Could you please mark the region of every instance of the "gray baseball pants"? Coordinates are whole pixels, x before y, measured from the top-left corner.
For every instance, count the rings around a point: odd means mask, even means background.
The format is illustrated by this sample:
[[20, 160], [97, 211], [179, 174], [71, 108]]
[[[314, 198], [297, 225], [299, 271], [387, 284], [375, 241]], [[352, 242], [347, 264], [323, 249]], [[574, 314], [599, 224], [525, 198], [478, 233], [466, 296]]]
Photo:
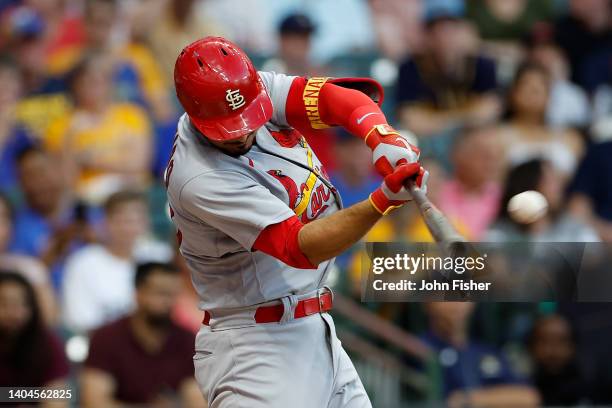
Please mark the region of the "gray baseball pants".
[[256, 324], [253, 318], [255, 308], [218, 312], [211, 318], [210, 326], [203, 325], [197, 335], [194, 356], [195, 376], [201, 391], [208, 402], [210, 408], [367, 408], [371, 408], [371, 403], [353, 365], [336, 336], [333, 319], [327, 313], [317, 314], [294, 320], [291, 310], [299, 299], [296, 295], [281, 299], [285, 307], [285, 313], [280, 323]]

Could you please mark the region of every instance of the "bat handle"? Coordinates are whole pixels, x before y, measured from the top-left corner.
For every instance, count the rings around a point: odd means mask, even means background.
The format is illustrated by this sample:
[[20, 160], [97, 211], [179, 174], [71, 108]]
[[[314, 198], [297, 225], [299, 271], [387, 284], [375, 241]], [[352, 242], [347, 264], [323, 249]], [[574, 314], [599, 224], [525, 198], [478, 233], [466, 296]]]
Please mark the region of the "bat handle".
[[421, 212], [425, 211], [432, 207], [432, 203], [429, 200], [426, 195], [421, 189], [417, 187], [415, 182], [412, 180], [407, 180], [404, 186], [410, 192], [414, 202], [419, 208]]

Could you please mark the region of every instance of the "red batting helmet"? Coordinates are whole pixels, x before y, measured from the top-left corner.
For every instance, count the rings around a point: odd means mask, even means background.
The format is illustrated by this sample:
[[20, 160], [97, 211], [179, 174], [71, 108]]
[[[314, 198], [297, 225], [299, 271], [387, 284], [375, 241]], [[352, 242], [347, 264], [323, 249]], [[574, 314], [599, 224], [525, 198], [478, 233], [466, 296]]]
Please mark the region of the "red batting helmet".
[[271, 100], [251, 61], [241, 49], [230, 41], [220, 37], [206, 37], [192, 43], [184, 48], [177, 59], [174, 72], [175, 87], [178, 98], [194, 126], [208, 138], [218, 141], [235, 139], [258, 129], [270, 120], [273, 110]]

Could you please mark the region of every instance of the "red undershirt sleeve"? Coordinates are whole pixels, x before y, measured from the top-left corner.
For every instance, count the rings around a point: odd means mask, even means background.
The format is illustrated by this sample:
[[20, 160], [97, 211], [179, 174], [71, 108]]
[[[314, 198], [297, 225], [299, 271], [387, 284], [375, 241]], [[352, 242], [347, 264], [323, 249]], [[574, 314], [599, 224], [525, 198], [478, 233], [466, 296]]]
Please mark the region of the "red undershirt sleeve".
[[319, 129], [331, 126], [341, 126], [354, 135], [364, 139], [374, 126], [382, 124], [388, 124], [386, 118], [376, 103], [365, 94], [357, 90], [346, 88], [330, 83], [324, 83], [318, 91], [306, 92], [307, 82], [306, 78], [298, 77], [293, 82], [288, 94], [286, 106], [286, 114], [287, 122], [294, 128], [303, 133], [305, 129]]
[[276, 224], [269, 225], [261, 231], [253, 245], [253, 249], [261, 251], [280, 260], [290, 266], [301, 269], [316, 269], [317, 265], [312, 264], [300, 249], [298, 239], [298, 234], [303, 225], [297, 217], [296, 215]]

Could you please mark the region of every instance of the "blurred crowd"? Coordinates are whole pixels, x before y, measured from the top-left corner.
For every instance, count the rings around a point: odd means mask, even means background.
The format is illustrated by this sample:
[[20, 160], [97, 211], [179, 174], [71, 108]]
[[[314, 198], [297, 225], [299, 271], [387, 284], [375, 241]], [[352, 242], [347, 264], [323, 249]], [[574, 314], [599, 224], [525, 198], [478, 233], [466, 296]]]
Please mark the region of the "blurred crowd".
[[[178, 254], [161, 181], [181, 110], [173, 91], [173, 62], [184, 45], [206, 35], [222, 35], [242, 45], [260, 69], [309, 76], [373, 76], [387, 91], [383, 108], [392, 123], [421, 148], [423, 164], [430, 170], [430, 198], [448, 215], [459, 231], [473, 241], [526, 242], [612, 242], [612, 3], [605, 0], [1, 0], [0, 11], [0, 385], [69, 385], [78, 390], [82, 407], [109, 407], [119, 403], [152, 406], [203, 406], [192, 375], [193, 340], [201, 318], [186, 267]], [[589, 402], [611, 403], [612, 371], [601, 372], [601, 336], [612, 333], [612, 319], [598, 307], [555, 305], [511, 308], [503, 314], [482, 312], [493, 305], [432, 306], [409, 305], [384, 315], [408, 331], [423, 333], [423, 340], [441, 352], [443, 394], [451, 406], [465, 406], [468, 397], [483, 403], [523, 390], [519, 398], [539, 398], [543, 404], [570, 405]], [[346, 206], [364, 199], [381, 183], [371, 168], [370, 150], [358, 139], [336, 128], [305, 135], [326, 167]], [[431, 241], [431, 237], [413, 207], [409, 206], [384, 218], [366, 237], [372, 241]], [[505, 208], [511, 197], [527, 189], [541, 192], [550, 206], [546, 215], [528, 226], [515, 221]], [[350, 252], [338, 259], [340, 288], [350, 295], [359, 290], [358, 255]], [[508, 360], [504, 347], [518, 344], [529, 367]], [[510, 322], [493, 336], [477, 328], [489, 322]], [[422, 316], [429, 324], [418, 324], [400, 316]], [[473, 313], [476, 329], [467, 324]]]

